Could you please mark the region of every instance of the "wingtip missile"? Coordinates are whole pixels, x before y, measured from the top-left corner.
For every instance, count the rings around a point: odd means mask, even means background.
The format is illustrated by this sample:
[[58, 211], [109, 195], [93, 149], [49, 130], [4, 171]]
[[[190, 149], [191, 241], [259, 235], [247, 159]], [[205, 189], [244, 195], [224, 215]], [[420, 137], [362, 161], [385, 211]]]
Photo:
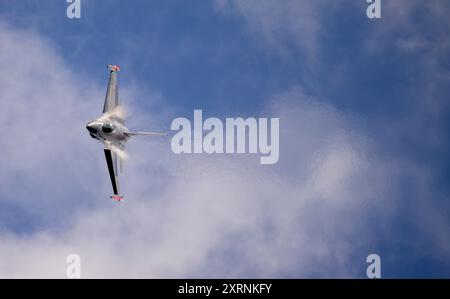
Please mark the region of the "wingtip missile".
[[111, 72], [115, 72], [120, 71], [120, 67], [118, 65], [114, 65], [108, 64], [107, 67]]
[[111, 195], [110, 198], [113, 199], [118, 202], [122, 202], [124, 199], [124, 197], [119, 195]]

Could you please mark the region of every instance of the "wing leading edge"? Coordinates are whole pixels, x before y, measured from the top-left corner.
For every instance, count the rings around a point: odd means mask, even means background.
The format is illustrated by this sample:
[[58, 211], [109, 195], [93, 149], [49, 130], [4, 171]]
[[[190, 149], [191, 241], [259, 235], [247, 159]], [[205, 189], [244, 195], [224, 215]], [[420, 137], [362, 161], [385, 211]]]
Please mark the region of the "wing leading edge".
[[167, 133], [155, 132], [125, 132], [124, 134], [128, 136], [135, 136], [139, 135], [146, 136], [167, 136]]
[[110, 75], [107, 91], [104, 104], [103, 113], [110, 112], [112, 112], [119, 104], [118, 90], [117, 81], [117, 73], [118, 69], [114, 69], [108, 66], [111, 70]]

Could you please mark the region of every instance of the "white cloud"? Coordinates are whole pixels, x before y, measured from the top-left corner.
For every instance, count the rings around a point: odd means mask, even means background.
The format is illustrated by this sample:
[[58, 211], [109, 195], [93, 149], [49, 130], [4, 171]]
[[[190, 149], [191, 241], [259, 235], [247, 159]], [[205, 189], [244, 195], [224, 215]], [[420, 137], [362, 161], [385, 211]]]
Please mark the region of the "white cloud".
[[[84, 122], [97, 114], [103, 98], [102, 86], [91, 86], [65, 65], [59, 54], [37, 32], [12, 29], [3, 24], [0, 28], [0, 59], [11, 62], [3, 70], [0, 80], [2, 93], [1, 112], [2, 126], [9, 129], [1, 142], [2, 155], [1, 184], [11, 186], [3, 192], [1, 203], [9, 202], [26, 210], [39, 209], [38, 218], [43, 219], [61, 213], [68, 224], [51, 222], [26, 234], [17, 236], [4, 222], [0, 246], [0, 262], [1, 276], [65, 276], [65, 256], [73, 252], [81, 255], [84, 276], [134, 276], [145, 275], [156, 277], [201, 276], [203, 272], [210, 276], [248, 276], [307, 275], [323, 268], [334, 268], [334, 263], [347, 263], [352, 251], [351, 244], [339, 240], [342, 235], [352, 235], [354, 231], [352, 222], [342, 221], [335, 213], [343, 213], [350, 219], [361, 212], [347, 207], [350, 202], [364, 199], [348, 197], [354, 192], [349, 182], [362, 170], [359, 163], [368, 163], [354, 148], [359, 142], [359, 137], [347, 135], [350, 126], [335, 111], [322, 105], [311, 106], [300, 91], [282, 95], [274, 103], [281, 106], [268, 107], [271, 113], [280, 115], [283, 127], [281, 160], [278, 167], [262, 167], [254, 157], [214, 156], [176, 156], [170, 153], [169, 141], [141, 139], [130, 143], [131, 158], [122, 185], [128, 200], [121, 206], [104, 198], [110, 188], [99, 144], [90, 139], [84, 129]], [[8, 193], [20, 187], [24, 177], [23, 188], [10, 198]], [[352, 271], [342, 268], [338, 274], [351, 275]], [[83, 199], [79, 198], [76, 189], [82, 189]], [[142, 118], [143, 112], [134, 111], [137, 118]], [[227, 264], [228, 258], [236, 263]], [[124, 93], [133, 94], [122, 87]]]
[[290, 46], [296, 46], [304, 51], [308, 59], [316, 59], [316, 53], [319, 49], [319, 43], [322, 32], [322, 16], [324, 11], [331, 10], [337, 4], [334, 2], [318, 0], [314, 1], [292, 0], [279, 1], [265, 0], [217, 0], [216, 3], [220, 11], [224, 13], [232, 13], [243, 17], [246, 22], [249, 32], [257, 37], [273, 50], [274, 49], [284, 54], [290, 54], [287, 50]]

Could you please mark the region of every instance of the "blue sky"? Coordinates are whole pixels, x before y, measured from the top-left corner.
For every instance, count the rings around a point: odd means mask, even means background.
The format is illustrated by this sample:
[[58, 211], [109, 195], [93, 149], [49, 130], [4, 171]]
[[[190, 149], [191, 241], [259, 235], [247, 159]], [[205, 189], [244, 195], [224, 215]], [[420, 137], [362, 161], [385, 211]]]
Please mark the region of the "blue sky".
[[[6, 64], [0, 82], [3, 125], [12, 133], [1, 141], [3, 169], [0, 175], [0, 237], [6, 241], [0, 248], [0, 261], [14, 253], [19, 256], [0, 267], [0, 276], [59, 276], [65, 260], [56, 258], [77, 251], [87, 260], [87, 276], [205, 277], [365, 277], [365, 258], [370, 252], [381, 255], [383, 277], [450, 277], [449, 201], [449, 91], [450, 72], [449, 5], [446, 0], [416, 1], [383, 1], [381, 20], [368, 20], [365, 1], [277, 1], [231, 0], [209, 1], [108, 1], [82, 0], [82, 19], [68, 20], [65, 1], [0, 1], [0, 56]], [[100, 113], [107, 79], [105, 64], [120, 64], [119, 90], [132, 115], [129, 125], [145, 129], [168, 129], [173, 117], [192, 117], [193, 109], [203, 109], [205, 116], [228, 117], [280, 117], [281, 150], [279, 164], [263, 168], [252, 157], [214, 156], [178, 156], [171, 153], [168, 141], [143, 140], [130, 144], [131, 161], [122, 185], [132, 198], [121, 211], [101, 196], [110, 190], [100, 146], [90, 140], [82, 125]], [[13, 136], [12, 132], [23, 133], [27, 120], [46, 133], [39, 137]], [[142, 263], [122, 255], [128, 250], [149, 263]], [[48, 249], [55, 254], [41, 258], [49, 264], [34, 262]], [[193, 242], [184, 253], [179, 252], [186, 242]], [[14, 263], [25, 252], [24, 262]], [[187, 216], [179, 217], [185, 207]], [[124, 261], [107, 268], [119, 259]], [[111, 221], [117, 221], [108, 232]]]

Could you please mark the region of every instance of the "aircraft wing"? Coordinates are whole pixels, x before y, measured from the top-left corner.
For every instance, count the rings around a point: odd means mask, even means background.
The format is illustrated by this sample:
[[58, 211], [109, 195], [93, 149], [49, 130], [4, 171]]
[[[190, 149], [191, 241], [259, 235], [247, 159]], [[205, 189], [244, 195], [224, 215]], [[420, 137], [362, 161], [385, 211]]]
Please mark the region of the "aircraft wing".
[[118, 69], [109, 67], [111, 71], [110, 72], [110, 76], [106, 95], [104, 104], [103, 113], [110, 112], [112, 112], [119, 104], [118, 90], [117, 81], [117, 73]]
[[117, 158], [117, 154], [112, 151], [111, 150], [111, 149], [105, 147], [104, 151], [107, 164], [110, 177], [112, 185], [114, 195], [111, 197], [118, 200], [121, 200], [122, 198], [119, 194], [119, 186], [118, 175]]
[[127, 136], [135, 136], [139, 135], [146, 136], [167, 136], [167, 133], [155, 132], [125, 132], [124, 134]]

